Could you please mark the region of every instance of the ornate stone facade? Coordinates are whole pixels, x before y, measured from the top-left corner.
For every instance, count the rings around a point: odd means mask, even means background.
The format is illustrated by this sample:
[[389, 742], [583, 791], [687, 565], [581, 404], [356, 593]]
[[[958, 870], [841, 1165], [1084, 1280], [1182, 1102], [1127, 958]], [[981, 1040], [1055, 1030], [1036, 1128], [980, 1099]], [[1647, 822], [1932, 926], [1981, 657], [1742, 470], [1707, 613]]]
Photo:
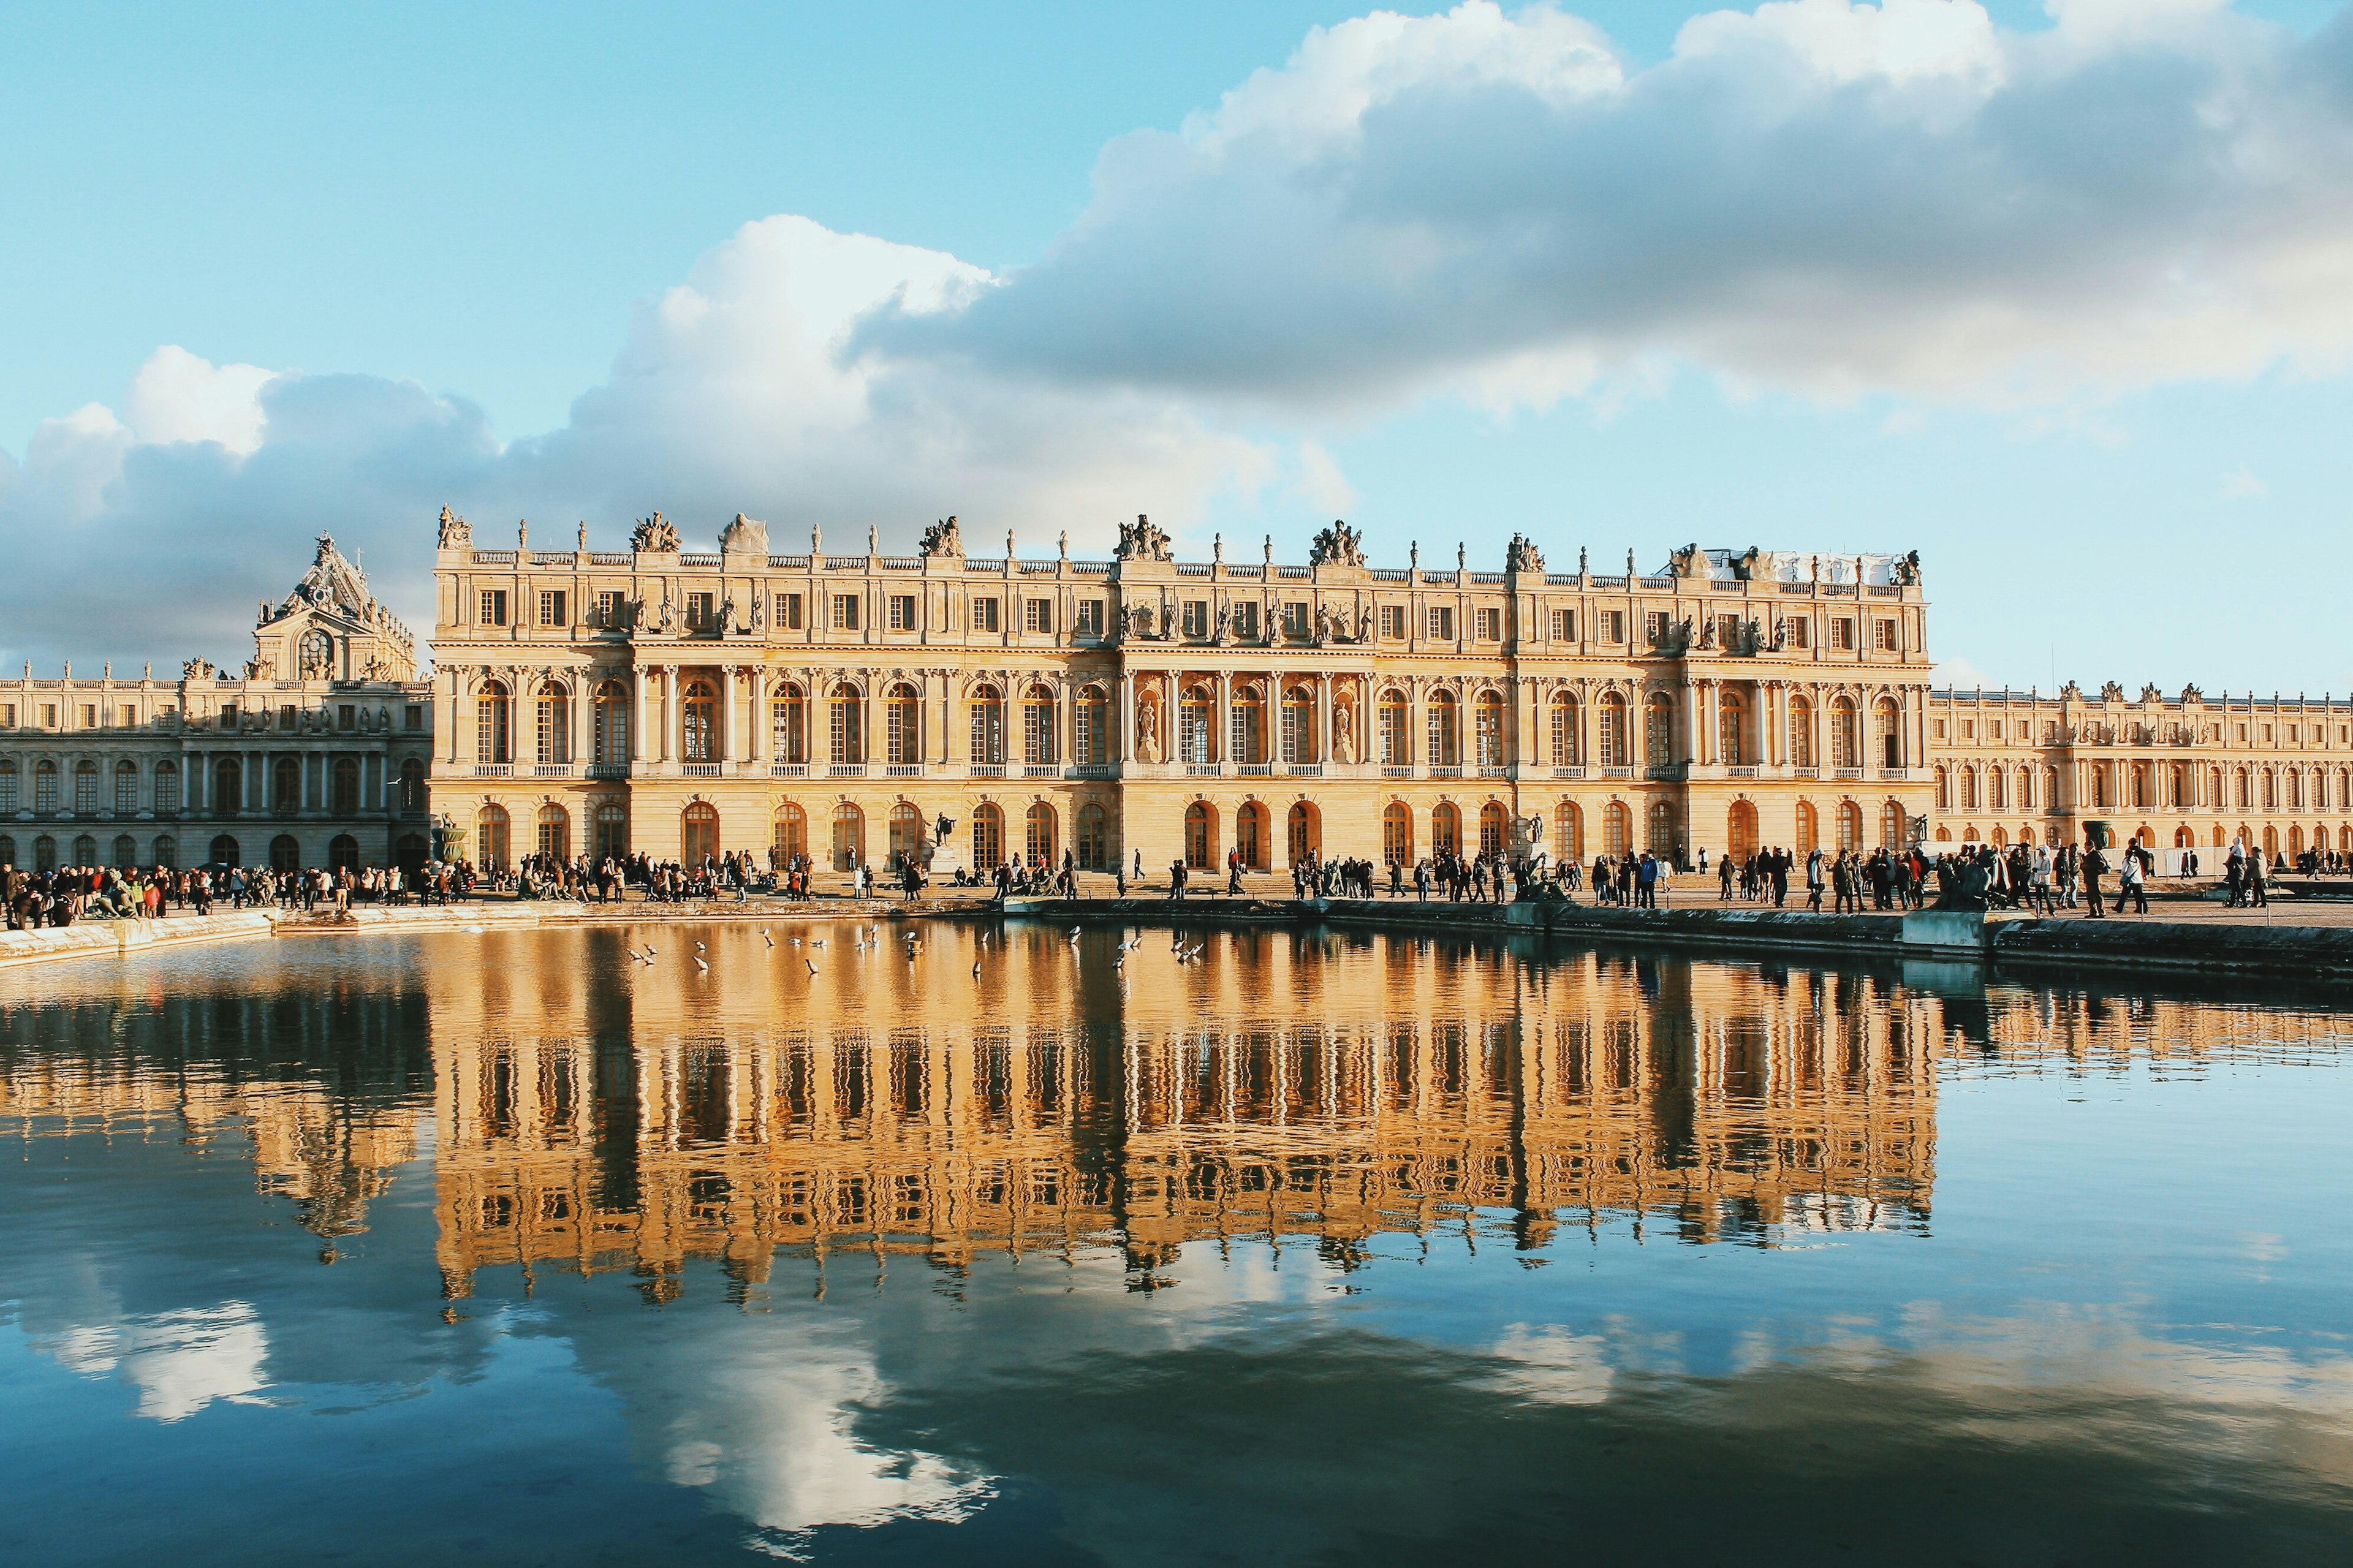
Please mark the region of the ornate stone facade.
[[934, 527], [921, 555], [828, 554], [814, 531], [807, 553], [769, 554], [763, 526], [739, 518], [714, 553], [685, 553], [671, 524], [653, 518], [627, 552], [478, 550], [460, 519], [443, 523], [437, 562], [434, 809], [458, 826], [473, 858], [503, 863], [533, 849], [680, 857], [776, 846], [839, 868], [927, 853], [944, 816], [954, 858], [973, 865], [1073, 851], [1082, 868], [1220, 866], [1234, 848], [1254, 868], [1280, 871], [1311, 850], [1379, 859], [1506, 846], [1514, 819], [1534, 820], [1550, 854], [1900, 842], [1928, 810], [1926, 605], [1912, 558], [1688, 550], [1650, 576], [1546, 572], [1535, 541], [1519, 540], [1504, 571], [1373, 566], [1345, 523], [1325, 531], [1309, 565], [1175, 560], [1167, 534], [1139, 517], [1110, 561], [971, 555], [953, 519]]
[[364, 575], [322, 534], [313, 563], [281, 602], [262, 602], [253, 632], [254, 654], [240, 675], [218, 670], [201, 658], [184, 663], [178, 679], [117, 678], [109, 665], [99, 678], [36, 679], [28, 665], [21, 679], [0, 682], [0, 863], [29, 867], [232, 863], [307, 866], [418, 863], [430, 852], [426, 813], [432, 687], [417, 679], [412, 634], [368, 593]]

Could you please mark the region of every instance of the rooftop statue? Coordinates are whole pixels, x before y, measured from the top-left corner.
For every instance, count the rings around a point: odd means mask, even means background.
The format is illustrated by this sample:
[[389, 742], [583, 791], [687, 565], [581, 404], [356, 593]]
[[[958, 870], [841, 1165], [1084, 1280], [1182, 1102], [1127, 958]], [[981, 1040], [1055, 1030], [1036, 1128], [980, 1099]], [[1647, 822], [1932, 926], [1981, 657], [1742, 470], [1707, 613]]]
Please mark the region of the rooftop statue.
[[765, 522], [750, 519], [740, 510], [719, 536], [722, 552], [732, 553], [746, 553], [765, 557], [768, 552], [768, 541]]
[[1917, 550], [1913, 550], [1897, 560], [1894, 566], [1894, 582], [1903, 585], [1917, 585], [1920, 581], [1920, 557]]
[[1540, 574], [1546, 569], [1542, 553], [1534, 541], [1515, 531], [1507, 547], [1506, 570], [1516, 573]]
[[1148, 517], [1140, 513], [1134, 525], [1121, 524], [1119, 541], [1113, 554], [1120, 560], [1171, 561], [1170, 535], [1149, 521]]
[[678, 552], [681, 548], [680, 535], [675, 526], [657, 511], [649, 518], [638, 521], [631, 534], [632, 550], [640, 552]]
[[962, 558], [965, 553], [957, 517], [952, 516], [937, 521], [924, 531], [920, 542], [919, 552], [923, 557]]
[[471, 545], [470, 525], [462, 518], [445, 506], [440, 513], [437, 542], [438, 549], [470, 549]]
[[1318, 533], [1312, 543], [1309, 559], [1311, 565], [1364, 566], [1367, 563], [1363, 551], [1361, 531], [1337, 519], [1331, 525]]

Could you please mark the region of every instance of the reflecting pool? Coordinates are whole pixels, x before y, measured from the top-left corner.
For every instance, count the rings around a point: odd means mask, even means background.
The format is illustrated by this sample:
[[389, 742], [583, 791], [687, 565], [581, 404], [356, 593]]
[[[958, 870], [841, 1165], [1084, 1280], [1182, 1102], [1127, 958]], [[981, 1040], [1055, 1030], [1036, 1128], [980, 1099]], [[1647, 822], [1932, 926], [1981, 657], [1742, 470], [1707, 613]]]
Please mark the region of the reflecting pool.
[[833, 927], [784, 923], [297, 939], [0, 976], [0, 1559], [12, 1563], [814, 1561], [1001, 1563], [2332, 1563], [2353, 1561], [2353, 1029], [2325, 995], [1992, 984], [1968, 972], [1869, 972], [1288, 931], [1183, 933], [1028, 926]]

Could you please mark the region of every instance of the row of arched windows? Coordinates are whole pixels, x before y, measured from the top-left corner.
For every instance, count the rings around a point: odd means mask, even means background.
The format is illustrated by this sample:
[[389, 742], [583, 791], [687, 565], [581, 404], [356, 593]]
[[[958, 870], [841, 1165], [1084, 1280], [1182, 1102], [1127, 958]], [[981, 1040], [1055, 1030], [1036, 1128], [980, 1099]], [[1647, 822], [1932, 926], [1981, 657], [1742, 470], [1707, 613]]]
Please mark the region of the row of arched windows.
[[[145, 778], [136, 762], [121, 759], [111, 769], [111, 792], [101, 792], [103, 774], [100, 763], [85, 758], [74, 763], [69, 775], [55, 760], [40, 759], [32, 765], [29, 793], [16, 759], [0, 758], [0, 816], [27, 809], [45, 816], [61, 813], [69, 797], [73, 816], [96, 815], [103, 804], [116, 815], [128, 816], [144, 810], [164, 815], [186, 810], [180, 764], [170, 759], [158, 760]], [[267, 799], [258, 808], [289, 816], [306, 808], [304, 763], [301, 758], [281, 755], [266, 763]], [[361, 759], [346, 755], [330, 758], [326, 771], [324, 808], [334, 815], [355, 815], [363, 810]], [[247, 768], [241, 757], [219, 757], [213, 763], [209, 815], [234, 815], [257, 806], [246, 799]], [[425, 804], [426, 767], [422, 760], [409, 759], [401, 766], [396, 800], [398, 810], [421, 812]], [[69, 798], [63, 781], [71, 780]]]

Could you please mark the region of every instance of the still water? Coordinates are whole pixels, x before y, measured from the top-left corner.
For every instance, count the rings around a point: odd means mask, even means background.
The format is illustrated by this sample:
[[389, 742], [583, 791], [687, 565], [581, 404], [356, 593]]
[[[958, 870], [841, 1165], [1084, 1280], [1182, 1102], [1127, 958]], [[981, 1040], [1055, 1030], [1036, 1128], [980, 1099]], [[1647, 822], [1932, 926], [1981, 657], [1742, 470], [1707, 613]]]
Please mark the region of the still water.
[[750, 926], [304, 939], [0, 976], [0, 1561], [15, 1563], [931, 1562], [979, 1563], [2345, 1563], [2353, 1559], [2352, 1019], [2311, 995], [2146, 994], [1437, 942], [1199, 932], [1200, 959], [1178, 964], [1167, 933], [1011, 928], [928, 928], [923, 949], [777, 921], [773, 948]]

